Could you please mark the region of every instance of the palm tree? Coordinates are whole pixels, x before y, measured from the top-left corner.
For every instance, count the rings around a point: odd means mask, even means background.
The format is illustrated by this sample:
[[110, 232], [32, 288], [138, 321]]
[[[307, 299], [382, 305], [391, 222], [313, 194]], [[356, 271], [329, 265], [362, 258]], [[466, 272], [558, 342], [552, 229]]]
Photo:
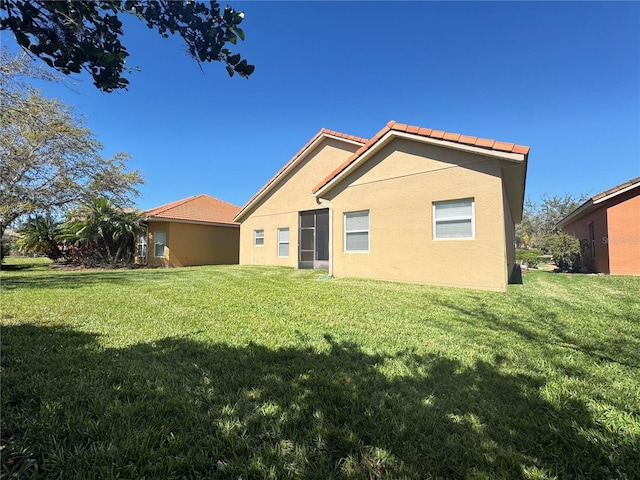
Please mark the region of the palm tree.
[[16, 243], [19, 249], [27, 253], [43, 253], [49, 258], [55, 261], [59, 260], [63, 255], [63, 251], [59, 247], [61, 244], [61, 236], [62, 232], [61, 223], [56, 220], [49, 212], [44, 215], [37, 215], [28, 217], [26, 221], [19, 227], [18, 232], [20, 236]]
[[79, 208], [71, 213], [68, 220], [65, 224], [66, 238], [72, 239], [77, 244], [93, 246], [92, 254], [97, 256], [95, 260], [99, 263], [115, 264], [132, 262], [134, 253], [136, 235], [143, 230], [141, 215], [134, 211], [127, 211], [117, 206], [109, 198], [99, 197], [84, 204]]

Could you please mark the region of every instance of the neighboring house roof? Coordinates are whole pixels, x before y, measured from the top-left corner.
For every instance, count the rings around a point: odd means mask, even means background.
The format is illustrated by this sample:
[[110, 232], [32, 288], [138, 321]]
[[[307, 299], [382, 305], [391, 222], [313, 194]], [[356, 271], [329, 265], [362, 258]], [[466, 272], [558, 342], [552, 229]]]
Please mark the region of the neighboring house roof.
[[357, 167], [368, 153], [373, 153], [386, 144], [394, 137], [406, 135], [434, 140], [428, 142], [447, 147], [459, 147], [464, 146], [471, 150], [480, 150], [517, 154], [512, 160], [526, 160], [530, 147], [465, 135], [398, 123], [394, 121], [390, 122], [340, 166], [332, 172], [313, 188], [312, 193], [318, 197], [331, 189], [346, 173], [350, 173], [354, 169], [351, 167]]
[[280, 183], [287, 173], [297, 166], [324, 138], [333, 138], [352, 143], [363, 145], [368, 141], [366, 138], [359, 137], [323, 128], [318, 132], [270, 179], [240, 210], [234, 220], [238, 221], [243, 216], [267, 193]]
[[238, 225], [234, 220], [240, 209], [240, 207], [205, 194], [200, 194], [160, 206], [147, 211], [146, 213], [147, 219], [172, 221], [192, 223], [202, 223], [226, 225]]
[[638, 192], [640, 195], [640, 177], [635, 178], [630, 180], [605, 191], [598, 194], [588, 200], [564, 218], [558, 222], [557, 226], [561, 228], [584, 216], [600, 207], [605, 202], [619, 195], [634, 189], [639, 189]]

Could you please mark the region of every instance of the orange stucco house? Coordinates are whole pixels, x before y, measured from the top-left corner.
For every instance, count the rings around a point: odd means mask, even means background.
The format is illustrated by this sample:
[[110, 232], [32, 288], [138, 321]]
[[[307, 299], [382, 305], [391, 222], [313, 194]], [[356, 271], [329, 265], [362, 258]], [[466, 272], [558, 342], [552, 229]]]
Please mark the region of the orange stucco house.
[[529, 147], [397, 123], [390, 122], [370, 139], [322, 129], [251, 198], [234, 219], [240, 223], [240, 263], [247, 265], [271, 265], [325, 269], [334, 277], [355, 277], [446, 285], [504, 291], [515, 266], [515, 223], [521, 221]]
[[624, 275], [640, 275], [640, 176], [591, 198], [558, 223], [563, 232], [572, 235], [581, 240], [587, 247], [582, 259], [591, 271], [600, 273]]
[[154, 208], [146, 212], [146, 230], [138, 236], [136, 263], [144, 265], [160, 267], [171, 267], [222, 264], [237, 264], [239, 253], [239, 224], [232, 220], [241, 208], [208, 195], [200, 194]]

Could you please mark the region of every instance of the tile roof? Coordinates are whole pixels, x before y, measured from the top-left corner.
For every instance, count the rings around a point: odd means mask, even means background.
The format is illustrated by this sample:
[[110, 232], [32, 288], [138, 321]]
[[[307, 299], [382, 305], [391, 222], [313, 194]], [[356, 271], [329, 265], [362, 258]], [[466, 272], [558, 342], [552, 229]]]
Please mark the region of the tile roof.
[[327, 135], [359, 143], [364, 145], [368, 140], [368, 139], [323, 128], [313, 136], [289, 161], [253, 196], [245, 204], [236, 216], [236, 218], [248, 208], [257, 197], [258, 197], [274, 183], [278, 180], [283, 173], [322, 135]]
[[332, 172], [313, 188], [312, 193], [315, 194], [329, 183], [352, 164], [361, 156], [370, 149], [383, 137], [390, 131], [397, 131], [462, 144], [495, 151], [528, 155], [530, 148], [527, 146], [464, 135], [399, 123], [391, 120], [385, 127], [378, 132], [341, 165]]
[[200, 194], [160, 206], [147, 211], [147, 218], [185, 221], [229, 224], [237, 225], [233, 220], [241, 209], [237, 206], [205, 194]]
[[621, 191], [629, 189], [631, 187], [640, 186], [640, 176], [635, 178], [614, 187], [598, 194], [594, 196], [591, 200], [595, 203], [602, 200], [606, 197], [608, 197]]
[[557, 223], [558, 227], [562, 228], [589, 213], [602, 207], [602, 203], [624, 192], [640, 187], [640, 177], [635, 178], [630, 180], [598, 194], [589, 199], [566, 216]]

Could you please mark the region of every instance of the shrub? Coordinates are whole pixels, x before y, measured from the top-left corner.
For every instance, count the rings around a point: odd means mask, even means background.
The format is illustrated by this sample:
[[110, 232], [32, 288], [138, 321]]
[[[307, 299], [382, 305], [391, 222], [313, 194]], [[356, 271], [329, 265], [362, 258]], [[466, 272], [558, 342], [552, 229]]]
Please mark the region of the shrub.
[[525, 264], [531, 268], [536, 268], [541, 261], [542, 251], [535, 249], [516, 249], [516, 260], [520, 263]]
[[63, 253], [60, 247], [61, 243], [59, 239], [61, 232], [61, 225], [50, 213], [43, 215], [37, 215], [28, 217], [18, 230], [21, 236], [16, 243], [17, 247], [24, 253], [43, 254], [54, 261], [58, 261], [63, 257]]
[[582, 261], [581, 244], [579, 240], [571, 235], [563, 234], [552, 234], [544, 237], [543, 242], [545, 247], [551, 255], [554, 262], [560, 271], [564, 271], [579, 272], [582, 267]]

